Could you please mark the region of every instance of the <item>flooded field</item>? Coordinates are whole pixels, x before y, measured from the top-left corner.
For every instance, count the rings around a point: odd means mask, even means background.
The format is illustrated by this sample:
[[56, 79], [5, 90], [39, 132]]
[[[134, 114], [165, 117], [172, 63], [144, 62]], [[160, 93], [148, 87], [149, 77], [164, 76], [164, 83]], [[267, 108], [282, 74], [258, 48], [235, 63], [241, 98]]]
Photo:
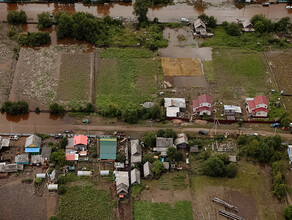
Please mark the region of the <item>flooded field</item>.
[[[217, 1], [211, 1], [207, 4], [202, 6], [198, 5], [177, 4], [164, 7], [154, 7], [150, 8], [148, 15], [150, 19], [157, 17], [162, 22], [179, 22], [181, 17], [186, 17], [193, 20], [200, 14], [205, 13], [208, 15], [213, 15], [219, 22], [228, 21], [236, 21], [236, 19], [249, 19], [256, 14], [263, 14], [272, 19], [278, 19], [285, 16], [292, 17], [292, 10], [285, 9], [286, 4], [274, 4], [264, 8], [262, 5], [247, 5], [240, 9], [236, 8], [230, 1], [223, 1], [219, 0]], [[81, 3], [63, 5], [63, 4], [52, 3], [46, 4], [27, 4], [5, 3], [0, 3], [0, 20], [6, 20], [7, 11], [12, 10], [24, 10], [27, 14], [29, 21], [37, 20], [37, 14], [43, 11], [46, 11], [52, 13], [59, 11], [67, 11], [68, 13], [81, 12], [87, 12], [99, 17], [109, 15], [113, 17], [118, 16], [130, 19], [135, 19], [134, 15], [132, 14], [133, 8], [131, 4], [119, 3], [92, 5], [84, 5]]]

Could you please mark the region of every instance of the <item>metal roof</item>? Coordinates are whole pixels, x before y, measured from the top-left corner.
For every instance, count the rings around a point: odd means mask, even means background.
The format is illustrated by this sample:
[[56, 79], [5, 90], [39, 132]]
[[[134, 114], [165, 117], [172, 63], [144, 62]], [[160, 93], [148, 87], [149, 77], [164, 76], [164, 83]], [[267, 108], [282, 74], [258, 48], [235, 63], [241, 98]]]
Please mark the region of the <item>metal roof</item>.
[[27, 138], [26, 139], [25, 147], [40, 147], [41, 143], [41, 137], [38, 136], [34, 134], [33, 134]]
[[136, 183], [140, 184], [140, 171], [139, 170], [135, 168], [135, 170], [134, 168], [131, 172], [131, 184], [135, 184]]
[[40, 152], [40, 148], [38, 147], [26, 147], [25, 149], [25, 153], [39, 153]]
[[186, 108], [186, 103], [184, 98], [167, 98], [163, 99], [165, 100], [165, 105], [164, 103], [165, 108], [172, 106], [173, 107]]
[[117, 143], [117, 139], [115, 138], [101, 138], [100, 141], [100, 159], [110, 159], [114, 160], [116, 159]]

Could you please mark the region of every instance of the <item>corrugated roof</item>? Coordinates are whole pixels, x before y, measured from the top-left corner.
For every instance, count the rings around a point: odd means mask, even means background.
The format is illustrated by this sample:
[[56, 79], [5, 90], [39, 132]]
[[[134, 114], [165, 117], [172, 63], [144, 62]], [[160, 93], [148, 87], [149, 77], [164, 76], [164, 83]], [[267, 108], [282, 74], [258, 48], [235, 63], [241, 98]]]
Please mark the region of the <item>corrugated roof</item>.
[[75, 154], [66, 154], [65, 157], [66, 157], [66, 161], [75, 161]]
[[169, 117], [177, 117], [177, 113], [180, 112], [180, 108], [178, 107], [167, 107], [166, 110], [166, 116]]
[[134, 168], [131, 172], [131, 184], [135, 184], [136, 183], [140, 184], [140, 171], [139, 170], [135, 168], [135, 170]]
[[41, 138], [38, 136], [34, 134], [32, 135], [27, 138], [26, 139], [25, 147], [40, 147], [41, 143]]
[[156, 140], [156, 148], [167, 148], [173, 146], [173, 138], [167, 138], [161, 137], [157, 137]]
[[52, 151], [51, 147], [44, 146], [43, 148], [42, 146], [42, 150], [41, 154], [44, 159], [50, 160], [51, 152]]
[[88, 137], [83, 135], [77, 135], [79, 136], [75, 136], [74, 139], [74, 145], [87, 145]]
[[115, 138], [101, 138], [100, 141], [100, 159], [110, 159], [115, 160], [116, 158], [117, 139]]
[[177, 140], [176, 138], [175, 140], [175, 145], [184, 144], [184, 143], [188, 144], [188, 139], [185, 133], [182, 133], [178, 134]]
[[212, 97], [210, 95], [204, 94], [200, 96], [199, 95], [198, 100], [199, 104], [205, 103], [209, 103], [212, 104]]
[[152, 175], [152, 170], [151, 172], [152, 166], [152, 165], [148, 160], [143, 166], [144, 173], [144, 177], [149, 177], [147, 176]]
[[174, 107], [186, 108], [186, 103], [184, 98], [166, 98], [164, 99], [165, 101], [164, 105], [165, 107], [166, 108], [171, 106]]
[[265, 96], [258, 95], [260, 96], [256, 96], [254, 99], [254, 101], [255, 105], [264, 104], [269, 105], [269, 102], [267, 97]]
[[205, 29], [206, 29], [206, 25], [205, 24], [201, 19], [197, 19], [194, 23], [194, 28], [196, 29], [201, 27]]

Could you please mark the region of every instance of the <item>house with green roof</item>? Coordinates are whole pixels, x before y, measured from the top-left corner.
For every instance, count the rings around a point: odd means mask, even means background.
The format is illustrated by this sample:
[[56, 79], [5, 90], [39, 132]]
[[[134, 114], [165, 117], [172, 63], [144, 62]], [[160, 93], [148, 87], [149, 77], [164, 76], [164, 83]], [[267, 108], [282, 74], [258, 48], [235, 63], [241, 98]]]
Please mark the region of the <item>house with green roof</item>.
[[100, 149], [100, 159], [105, 160], [114, 160], [116, 159], [117, 147], [117, 139], [115, 138], [100, 138], [100, 145], [99, 143]]

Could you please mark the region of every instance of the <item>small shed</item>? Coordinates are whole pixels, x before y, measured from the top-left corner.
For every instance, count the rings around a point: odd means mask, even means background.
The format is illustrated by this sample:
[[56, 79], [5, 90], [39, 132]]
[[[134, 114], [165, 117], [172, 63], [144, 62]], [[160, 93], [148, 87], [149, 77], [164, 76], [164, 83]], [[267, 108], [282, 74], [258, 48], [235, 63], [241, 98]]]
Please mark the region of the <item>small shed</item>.
[[28, 154], [19, 154], [15, 156], [15, 163], [18, 164], [27, 164], [25, 165], [29, 164], [29, 159]]
[[103, 160], [114, 160], [116, 159], [117, 145], [117, 139], [115, 138], [100, 138], [100, 159]]
[[38, 136], [34, 134], [32, 134], [32, 135], [27, 138], [26, 137], [25, 148], [29, 147], [32, 148], [39, 148], [41, 145], [41, 137]]
[[41, 153], [42, 157], [45, 162], [49, 162], [50, 160], [50, 159], [52, 148], [47, 146], [43, 146], [45, 147], [42, 147], [42, 149]]
[[154, 102], [147, 102], [143, 103], [143, 108], [149, 109], [154, 106]]
[[237, 160], [236, 156], [230, 155], [229, 156], [229, 161], [232, 162], [236, 163], [237, 161]]
[[169, 162], [163, 162], [164, 168], [164, 169], [168, 171], [170, 167]]
[[190, 147], [190, 153], [198, 153], [199, 152], [199, 148], [198, 145], [194, 145]]
[[74, 138], [68, 138], [68, 140], [67, 138], [68, 142], [66, 146], [66, 149], [74, 149]]
[[143, 165], [144, 177], [144, 178], [148, 178], [152, 177], [152, 164], [148, 161]]
[[243, 25], [242, 31], [245, 32], [255, 32], [254, 26], [252, 24], [249, 20], [245, 20], [247, 21], [242, 22], [242, 27]]
[[141, 147], [139, 143], [139, 142], [138, 138], [137, 140], [131, 140], [131, 162], [132, 164], [137, 163], [143, 162], [142, 161], [142, 151]]
[[8, 139], [3, 139], [1, 135], [0, 137], [0, 150], [4, 147], [9, 147], [10, 145], [10, 139], [6, 138]]
[[78, 171], [77, 174], [77, 176], [91, 176], [92, 175], [92, 171]]
[[203, 37], [206, 37], [207, 36], [207, 32], [206, 25], [201, 19], [197, 19], [194, 23], [193, 25], [194, 31], [197, 34]]
[[175, 144], [177, 148], [185, 148], [183, 149], [187, 148], [188, 144], [188, 139], [185, 133], [181, 133], [177, 135], [179, 136], [175, 139], [175, 143], [173, 144]]
[[49, 179], [51, 183], [57, 183], [58, 181], [58, 176], [56, 170], [54, 170], [50, 173], [52, 174], [49, 174]]
[[42, 163], [42, 155], [32, 155], [31, 158], [31, 164], [36, 165], [38, 165]]
[[131, 182], [132, 186], [134, 184], [140, 184], [140, 171], [139, 170], [135, 168], [135, 170], [134, 168], [131, 172]]

